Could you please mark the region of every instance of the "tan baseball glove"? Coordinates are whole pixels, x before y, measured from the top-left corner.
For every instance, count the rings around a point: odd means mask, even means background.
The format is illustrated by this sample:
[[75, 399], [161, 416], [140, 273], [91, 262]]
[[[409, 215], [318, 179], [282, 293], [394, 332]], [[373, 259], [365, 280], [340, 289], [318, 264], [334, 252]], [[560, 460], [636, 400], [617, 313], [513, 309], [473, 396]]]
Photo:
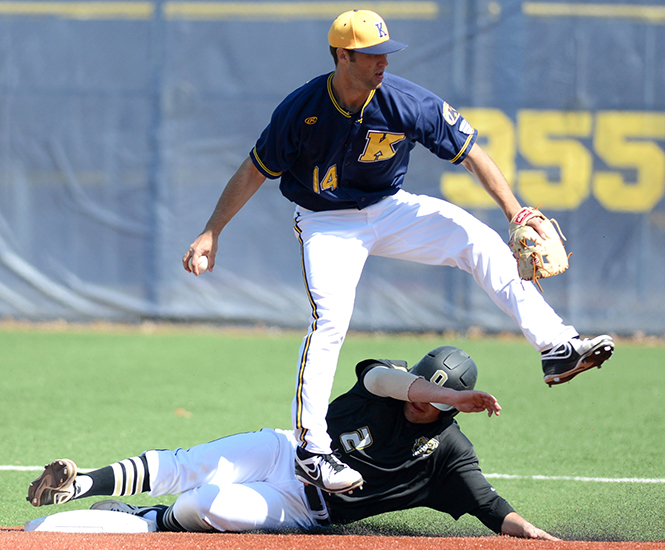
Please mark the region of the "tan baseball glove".
[[[561, 239], [565, 239], [555, 219], [547, 219], [537, 208], [523, 207], [511, 220], [509, 226], [509, 245], [517, 261], [519, 274], [522, 279], [535, 282], [542, 292], [538, 279], [550, 277], [564, 272], [569, 266], [568, 262], [569, 254], [567, 254]], [[534, 217], [542, 218], [541, 229], [546, 235], [545, 240], [531, 227], [525, 224]]]

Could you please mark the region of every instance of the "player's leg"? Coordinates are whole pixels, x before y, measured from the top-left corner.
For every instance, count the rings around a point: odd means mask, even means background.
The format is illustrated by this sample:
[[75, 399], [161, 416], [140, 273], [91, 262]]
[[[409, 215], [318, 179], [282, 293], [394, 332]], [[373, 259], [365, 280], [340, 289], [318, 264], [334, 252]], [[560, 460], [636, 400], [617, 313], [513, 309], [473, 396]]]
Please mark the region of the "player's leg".
[[518, 324], [529, 342], [540, 351], [578, 335], [574, 328], [563, 325], [559, 317], [531, 284], [522, 284], [517, 275], [516, 263], [507, 246], [496, 232], [459, 207], [442, 200], [426, 196], [417, 196], [401, 191], [390, 200], [377, 223], [379, 237], [371, 253], [425, 264], [455, 266], [469, 272], [496, 304]]
[[143, 455], [139, 457], [133, 457], [87, 473], [80, 473], [74, 461], [67, 459], [56, 460], [45, 466], [44, 472], [29, 485], [27, 500], [35, 507], [53, 504], [62, 504], [74, 499], [93, 496], [126, 496], [140, 493], [149, 490], [149, 477], [146, 459]]
[[293, 453], [289, 462], [289, 470], [292, 480], [288, 487], [285, 483], [275, 484], [266, 481], [223, 485], [205, 484], [180, 494], [172, 506], [160, 505], [140, 507], [114, 500], [101, 501], [94, 504], [91, 509], [126, 513], [155, 521], [159, 531], [181, 532], [232, 531], [245, 531], [255, 529], [278, 529], [298, 527], [306, 529], [316, 525], [303, 496], [304, 492], [303, 485], [293, 477]]
[[442, 200], [426, 196], [417, 196], [401, 191], [388, 201], [381, 203], [384, 210], [378, 223], [379, 237], [371, 253], [378, 255], [409, 260], [427, 264], [456, 266], [472, 274], [477, 283], [484, 289], [497, 306], [516, 322], [529, 342], [541, 353], [546, 384], [560, 383], [593, 366], [599, 366], [612, 355], [614, 348], [613, 340], [606, 335], [589, 340], [580, 340], [574, 327], [565, 324], [532, 283], [520, 280], [515, 261], [507, 245], [495, 231], [461, 208]]
[[[94, 496], [126, 496], [149, 491], [149, 479], [148, 466], [144, 455], [124, 460], [85, 474], [79, 473], [76, 465], [71, 459], [59, 459], [46, 465], [44, 471], [29, 487], [27, 500], [36, 507], [53, 504], [61, 504], [79, 498]], [[155, 521], [160, 531], [183, 531], [172, 515], [172, 508], [164, 505], [141, 507], [134, 506], [118, 501], [102, 501], [94, 504], [91, 509], [124, 512]]]
[[156, 522], [158, 531], [165, 531], [178, 532], [187, 531], [178, 522], [175, 518], [173, 511], [173, 506], [162, 505], [160, 504], [152, 506], [136, 506], [128, 504], [124, 502], [113, 500], [107, 500], [94, 503], [91, 507], [91, 510], [101, 510], [126, 513], [132, 515]]
[[255, 482], [244, 484], [234, 484], [223, 486], [205, 485], [179, 495], [173, 506], [173, 515], [186, 531], [245, 531], [259, 529], [309, 528], [314, 525], [305, 501], [298, 493], [296, 486], [291, 492], [267, 482]]
[[344, 211], [333, 213], [308, 213], [296, 217], [296, 234], [301, 245], [305, 286], [312, 310], [309, 328], [300, 348], [296, 384], [296, 391], [292, 407], [293, 426], [300, 444], [296, 466], [298, 475], [303, 482], [314, 484], [330, 492], [344, 492], [360, 485], [363, 479], [358, 473], [339, 462], [332, 454], [325, 419], [339, 354], [351, 319], [357, 286], [368, 254], [368, 248], [364, 241], [367, 221], [363, 211]]
[[[172, 506], [154, 507], [150, 510], [115, 501], [106, 501], [95, 504], [92, 508], [124, 512], [156, 520], [160, 530], [179, 531], [241, 531], [251, 529], [277, 529], [285, 527], [310, 527], [314, 523], [306, 499], [303, 485], [295, 479], [293, 467], [296, 443], [292, 432], [265, 429], [251, 434], [240, 434], [212, 442], [183, 452], [153, 451], [146, 453], [152, 469], [157, 472], [151, 495], [156, 496], [187, 487]], [[198, 476], [197, 465], [201, 466]]]
[[181, 493], [216, 479], [221, 483], [243, 482], [264, 479], [273, 470], [279, 450], [279, 441], [272, 430], [238, 434], [186, 449], [145, 451], [141, 456], [129, 458], [90, 472], [81, 473], [74, 462], [68, 459], [56, 460], [46, 466], [44, 471], [29, 487], [27, 500], [35, 506], [64, 503], [74, 499], [95, 496], [126, 496], [147, 492], [152, 496]]

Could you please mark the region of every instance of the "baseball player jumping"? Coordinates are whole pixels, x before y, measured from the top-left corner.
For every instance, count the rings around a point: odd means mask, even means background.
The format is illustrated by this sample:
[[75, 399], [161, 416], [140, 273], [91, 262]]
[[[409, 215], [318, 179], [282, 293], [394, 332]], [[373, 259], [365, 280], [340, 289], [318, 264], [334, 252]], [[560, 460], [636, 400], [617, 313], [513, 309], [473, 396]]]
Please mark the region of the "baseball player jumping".
[[295, 476], [293, 465], [297, 444], [293, 431], [266, 429], [257, 432], [232, 435], [188, 449], [151, 450], [91, 472], [80, 473], [75, 463], [67, 458], [51, 462], [28, 489], [28, 501], [35, 506], [58, 504], [89, 496], [125, 496], [146, 492], [153, 496], [178, 494], [175, 504], [138, 507], [113, 499], [94, 503], [92, 509], [124, 512], [155, 521], [160, 531], [244, 531], [258, 529], [310, 528], [350, 522], [385, 512], [423, 506], [447, 513], [457, 519], [468, 512], [494, 532], [520, 537], [549, 540], [558, 540], [525, 520], [494, 489], [481, 473], [475, 451], [453, 417], [460, 411], [499, 414], [501, 407], [492, 395], [474, 390], [478, 372], [474, 361], [461, 349], [444, 345], [430, 352], [409, 370], [405, 362], [368, 359], [356, 365], [357, 384], [330, 404], [328, 423], [334, 451], [361, 471], [366, 481], [363, 489], [349, 494], [329, 494], [312, 485], [304, 486]]
[[[332, 455], [325, 419], [338, 358], [351, 319], [357, 285], [369, 254], [432, 265], [455, 266], [469, 272], [498, 306], [516, 322], [529, 342], [541, 353], [546, 384], [564, 383], [587, 369], [599, 366], [613, 354], [614, 342], [608, 335], [582, 340], [574, 327], [564, 324], [531, 282], [521, 282], [511, 251], [498, 234], [464, 210], [441, 199], [405, 192], [402, 187], [411, 151], [418, 142], [443, 160], [462, 165], [481, 183], [511, 221], [522, 209], [502, 173], [476, 141], [478, 132], [449, 104], [422, 87], [386, 72], [389, 55], [407, 46], [390, 38], [386, 24], [377, 13], [357, 9], [338, 16], [327, 35], [336, 70], [313, 79], [287, 96], [275, 111], [253, 149], [226, 186], [203, 232], [195, 240], [183, 258], [184, 269], [198, 275], [198, 258], [206, 255], [213, 270], [221, 231], [267, 179], [281, 178], [280, 188], [284, 196], [295, 203], [294, 230], [301, 248], [304, 282], [311, 309], [310, 324], [299, 351], [295, 396], [292, 406], [293, 427], [299, 444], [295, 464], [297, 478], [333, 493], [349, 491], [363, 484], [362, 476]], [[542, 219], [535, 216], [527, 222], [540, 236]]]

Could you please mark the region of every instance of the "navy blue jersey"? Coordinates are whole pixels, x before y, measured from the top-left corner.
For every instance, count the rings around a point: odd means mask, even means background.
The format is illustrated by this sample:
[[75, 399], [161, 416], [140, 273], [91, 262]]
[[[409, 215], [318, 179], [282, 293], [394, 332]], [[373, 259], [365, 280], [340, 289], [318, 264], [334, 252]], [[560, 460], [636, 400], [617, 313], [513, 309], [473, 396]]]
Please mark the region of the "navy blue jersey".
[[262, 133], [250, 155], [256, 167], [268, 178], [281, 178], [280, 188], [285, 197], [305, 208], [316, 211], [350, 208], [363, 208], [397, 192], [403, 184], [409, 161], [410, 152], [419, 142], [442, 159], [458, 164], [465, 158], [476, 139], [477, 133], [459, 113], [436, 95], [402, 78], [385, 73], [382, 85], [372, 92], [361, 110], [353, 115], [339, 105], [333, 93], [332, 83], [333, 73], [317, 77], [287, 96], [273, 113], [270, 123]]
[[328, 432], [332, 439], [332, 449], [341, 460], [362, 474], [365, 483], [362, 490], [356, 490], [351, 494], [335, 494], [325, 495], [333, 522], [354, 521], [380, 513], [423, 506], [450, 514], [456, 519], [466, 513], [474, 515], [489, 528], [498, 533], [506, 515], [514, 510], [494, 489], [482, 474], [472, 444], [461, 431], [456, 421], [451, 417], [427, 424], [412, 424], [405, 419], [403, 401], [375, 396], [364, 387], [363, 380], [368, 371], [379, 366], [394, 368], [406, 368], [405, 362], [368, 360], [357, 365], [358, 381], [351, 390], [334, 400], [330, 405], [327, 417]]

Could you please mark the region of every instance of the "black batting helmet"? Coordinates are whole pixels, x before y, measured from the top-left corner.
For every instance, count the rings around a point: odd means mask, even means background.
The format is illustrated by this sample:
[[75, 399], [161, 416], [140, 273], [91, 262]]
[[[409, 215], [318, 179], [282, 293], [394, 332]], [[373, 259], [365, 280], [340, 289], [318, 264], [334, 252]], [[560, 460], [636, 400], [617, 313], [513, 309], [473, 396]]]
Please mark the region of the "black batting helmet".
[[[474, 390], [478, 373], [476, 364], [468, 354], [459, 348], [451, 346], [441, 346], [431, 351], [408, 371], [440, 386], [444, 386], [456, 390]], [[458, 410], [449, 405], [432, 403], [433, 406], [443, 412], [457, 414]]]

